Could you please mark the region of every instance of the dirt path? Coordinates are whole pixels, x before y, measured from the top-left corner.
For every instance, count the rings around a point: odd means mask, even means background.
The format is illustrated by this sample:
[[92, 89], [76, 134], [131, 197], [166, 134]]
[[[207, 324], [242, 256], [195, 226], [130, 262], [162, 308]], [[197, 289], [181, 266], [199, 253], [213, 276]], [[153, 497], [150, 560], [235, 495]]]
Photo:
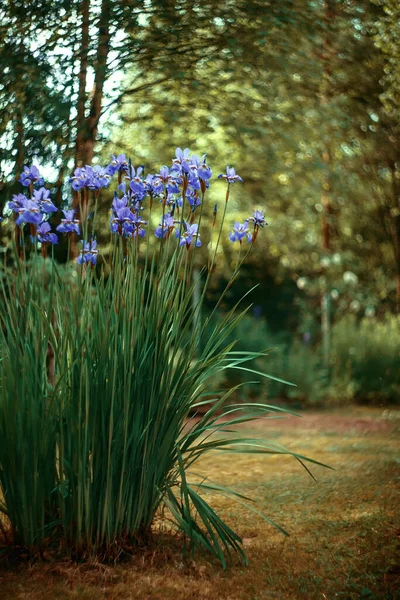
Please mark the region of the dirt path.
[[270, 418], [260, 419], [252, 424], [252, 429], [263, 430], [278, 430], [284, 432], [295, 429], [296, 430], [307, 431], [312, 430], [320, 432], [330, 432], [338, 434], [353, 432], [362, 433], [360, 434], [393, 432], [400, 427], [400, 410], [354, 409], [353, 411], [350, 409], [344, 413], [306, 412], [299, 413], [299, 416], [290, 415], [286, 415], [281, 419]]
[[79, 564], [68, 561], [33, 561], [0, 571], [0, 600], [370, 600], [400, 600], [400, 519], [400, 410], [366, 409], [357, 407], [338, 411], [302, 413], [301, 418], [287, 415], [282, 419], [260, 419], [253, 423], [243, 424], [243, 432], [269, 439], [331, 467], [311, 466], [315, 482], [291, 456], [246, 454], [211, 454], [200, 461], [195, 470], [210, 479], [254, 499], [256, 508], [280, 525], [291, 535], [287, 538], [247, 507], [217, 493], [207, 494], [207, 500], [228, 525], [241, 536], [249, 559], [249, 567], [245, 568], [236, 559], [226, 572], [207, 556], [196, 554], [194, 560], [182, 558], [182, 539], [174, 534], [155, 537], [153, 545], [118, 564], [104, 565], [99, 563]]

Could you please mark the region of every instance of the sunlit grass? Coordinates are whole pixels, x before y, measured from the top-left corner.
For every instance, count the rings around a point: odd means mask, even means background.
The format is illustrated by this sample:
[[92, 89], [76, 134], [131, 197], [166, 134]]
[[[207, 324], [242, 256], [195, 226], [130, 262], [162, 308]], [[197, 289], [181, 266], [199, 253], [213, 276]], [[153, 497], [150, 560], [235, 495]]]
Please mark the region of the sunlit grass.
[[202, 600], [230, 599], [234, 600], [305, 599], [355, 599], [386, 600], [398, 598], [396, 590], [400, 588], [399, 569], [400, 491], [399, 435], [392, 420], [381, 419], [382, 411], [364, 411], [349, 417], [328, 414], [300, 419], [298, 424], [292, 420], [275, 420], [248, 430], [253, 435], [264, 435], [335, 468], [333, 471], [313, 466], [312, 470], [317, 482], [308, 477], [300, 465], [290, 458], [247, 455], [208, 457], [201, 460], [196, 469], [223, 484], [227, 484], [256, 500], [257, 506], [288, 531], [290, 535], [287, 539], [245, 507], [216, 495], [209, 499], [229, 525], [242, 536], [250, 565], [248, 569], [236, 563], [224, 573], [218, 564], [198, 554], [194, 560], [182, 561], [181, 542], [165, 526], [162, 533], [156, 532], [149, 546], [117, 565], [86, 564], [78, 565], [70, 562], [38, 563], [11, 565], [0, 573], [2, 596], [5, 600], [16, 598], [39, 600], [83, 598], [112, 600], [136, 598], [153, 600], [198, 598]]

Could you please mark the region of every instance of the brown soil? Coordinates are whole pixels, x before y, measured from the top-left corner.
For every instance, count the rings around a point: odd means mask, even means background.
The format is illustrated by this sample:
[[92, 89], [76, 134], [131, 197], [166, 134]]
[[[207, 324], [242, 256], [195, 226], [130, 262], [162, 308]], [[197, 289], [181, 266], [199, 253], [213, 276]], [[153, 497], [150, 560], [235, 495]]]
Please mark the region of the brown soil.
[[286, 432], [290, 429], [300, 429], [304, 431], [314, 430], [320, 432], [334, 432], [338, 434], [351, 432], [368, 433], [378, 433], [391, 432], [400, 425], [400, 419], [392, 419], [386, 418], [384, 414], [380, 418], [352, 416], [351, 414], [343, 415], [337, 415], [329, 413], [308, 413], [303, 413], [299, 416], [291, 415], [286, 415], [279, 420], [275, 419], [263, 418], [252, 423], [252, 428], [265, 431], [281, 429]]
[[197, 554], [193, 560], [181, 557], [183, 538], [165, 532], [147, 548], [116, 564], [81, 564], [66, 560], [28, 561], [20, 559], [10, 568], [0, 570], [0, 600], [337, 600], [400, 600], [400, 519], [400, 460], [400, 411], [355, 407], [323, 413], [302, 413], [301, 418], [284, 414], [282, 419], [262, 419], [242, 425], [242, 430], [260, 439], [264, 437], [333, 468], [329, 469], [313, 464], [309, 465], [317, 481], [313, 480], [292, 457], [283, 455], [229, 454], [215, 453], [201, 459], [195, 470], [210, 479], [254, 499], [256, 508], [280, 525], [291, 535], [287, 538], [247, 507], [215, 493], [208, 494], [207, 499], [229, 526], [241, 536], [249, 559], [249, 567], [245, 568], [235, 559], [226, 572], [210, 557]]

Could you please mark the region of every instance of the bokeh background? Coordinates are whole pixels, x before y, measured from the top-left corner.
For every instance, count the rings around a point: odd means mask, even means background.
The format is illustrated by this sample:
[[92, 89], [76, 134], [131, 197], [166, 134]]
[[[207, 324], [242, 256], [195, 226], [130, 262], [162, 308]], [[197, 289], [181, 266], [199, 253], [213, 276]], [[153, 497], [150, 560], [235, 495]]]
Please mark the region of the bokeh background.
[[[253, 304], [235, 334], [239, 347], [254, 350], [271, 349], [254, 367], [298, 384], [295, 389], [273, 381], [241, 388], [242, 399], [279, 398], [294, 406], [328, 407], [357, 403], [384, 405], [400, 402], [400, 6], [398, 0], [181, 0], [58, 0], [34, 2], [3, 0], [0, 7], [0, 200], [2, 208], [21, 188], [17, 178], [26, 163], [40, 166], [57, 206], [66, 207], [71, 200], [68, 178], [78, 164], [108, 164], [110, 154], [124, 153], [148, 172], [156, 172], [163, 163], [169, 165], [177, 146], [207, 155], [215, 176], [233, 165], [245, 181], [232, 189], [222, 249], [204, 310], [210, 309], [232, 273], [239, 250], [227, 240], [233, 220], [243, 221], [256, 208], [264, 210], [269, 226], [261, 231], [238, 279], [221, 305], [221, 311], [226, 311], [256, 285], [245, 301]], [[204, 211], [203, 247], [199, 264], [207, 261], [207, 245], [214, 203], [224, 204], [224, 184], [214, 181]], [[104, 237], [98, 235], [105, 257], [109, 246], [108, 211], [112, 194], [104, 193], [101, 200], [104, 217]], [[11, 223], [2, 224], [2, 255], [9, 250]], [[61, 264], [66, 258], [66, 251], [61, 244], [56, 255]], [[232, 380], [217, 382], [222, 386], [232, 385]]]

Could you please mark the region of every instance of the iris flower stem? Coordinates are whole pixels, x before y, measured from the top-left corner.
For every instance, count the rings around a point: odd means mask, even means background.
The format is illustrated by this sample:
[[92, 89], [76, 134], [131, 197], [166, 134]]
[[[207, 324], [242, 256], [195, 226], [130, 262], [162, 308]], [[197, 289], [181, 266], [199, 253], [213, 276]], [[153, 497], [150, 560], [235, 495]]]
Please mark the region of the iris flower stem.
[[[162, 205], [162, 217], [161, 221], [162, 225], [162, 234], [164, 231], [164, 224], [165, 208], [165, 204], [163, 200]], [[163, 253], [163, 236], [160, 237], [159, 251], [160, 257], [162, 261]], [[163, 192], [166, 193], [166, 192], [167, 191]]]
[[92, 237], [94, 237], [95, 233], [95, 228], [97, 216], [98, 205], [100, 194], [100, 190], [96, 190], [98, 191], [94, 191], [94, 197], [95, 199], [93, 212], [92, 227]]
[[249, 246], [247, 250], [239, 264], [237, 264], [231, 276], [214, 307], [210, 314], [208, 316], [202, 328], [202, 333], [204, 333], [206, 327], [216, 312], [222, 301], [226, 293], [233, 283], [237, 277], [241, 266], [246, 259], [251, 249], [252, 245], [253, 244], [249, 244]]
[[[148, 231], [146, 243], [145, 262], [144, 269], [144, 273], [147, 273], [148, 264], [149, 250], [150, 238], [150, 234]], [[150, 202], [149, 215], [148, 223], [151, 225], [152, 211], [152, 202]]]
[[[227, 209], [228, 203], [226, 200], [224, 207], [223, 215], [222, 218], [218, 234], [216, 246], [211, 264], [210, 269], [209, 267], [209, 272], [211, 272], [213, 268], [219, 246], [221, 236], [224, 222], [225, 220]], [[228, 186], [227, 196], [228, 198], [229, 187], [229, 183]], [[207, 282], [208, 284], [208, 279]]]
[[[216, 257], [220, 241], [222, 230], [226, 215], [228, 202], [226, 200], [224, 207], [224, 209], [220, 226], [218, 234], [217, 241], [213, 257], [210, 266], [209, 264], [206, 280], [203, 288], [203, 292], [201, 298], [200, 305], [202, 305], [204, 301], [205, 293], [208, 287], [209, 282]], [[228, 197], [229, 185], [228, 183], [227, 197]]]
[[238, 269], [240, 261], [240, 258], [242, 250], [242, 243], [240, 240], [239, 249], [239, 250], [237, 254], [237, 259], [235, 268], [234, 272], [236, 272]]

